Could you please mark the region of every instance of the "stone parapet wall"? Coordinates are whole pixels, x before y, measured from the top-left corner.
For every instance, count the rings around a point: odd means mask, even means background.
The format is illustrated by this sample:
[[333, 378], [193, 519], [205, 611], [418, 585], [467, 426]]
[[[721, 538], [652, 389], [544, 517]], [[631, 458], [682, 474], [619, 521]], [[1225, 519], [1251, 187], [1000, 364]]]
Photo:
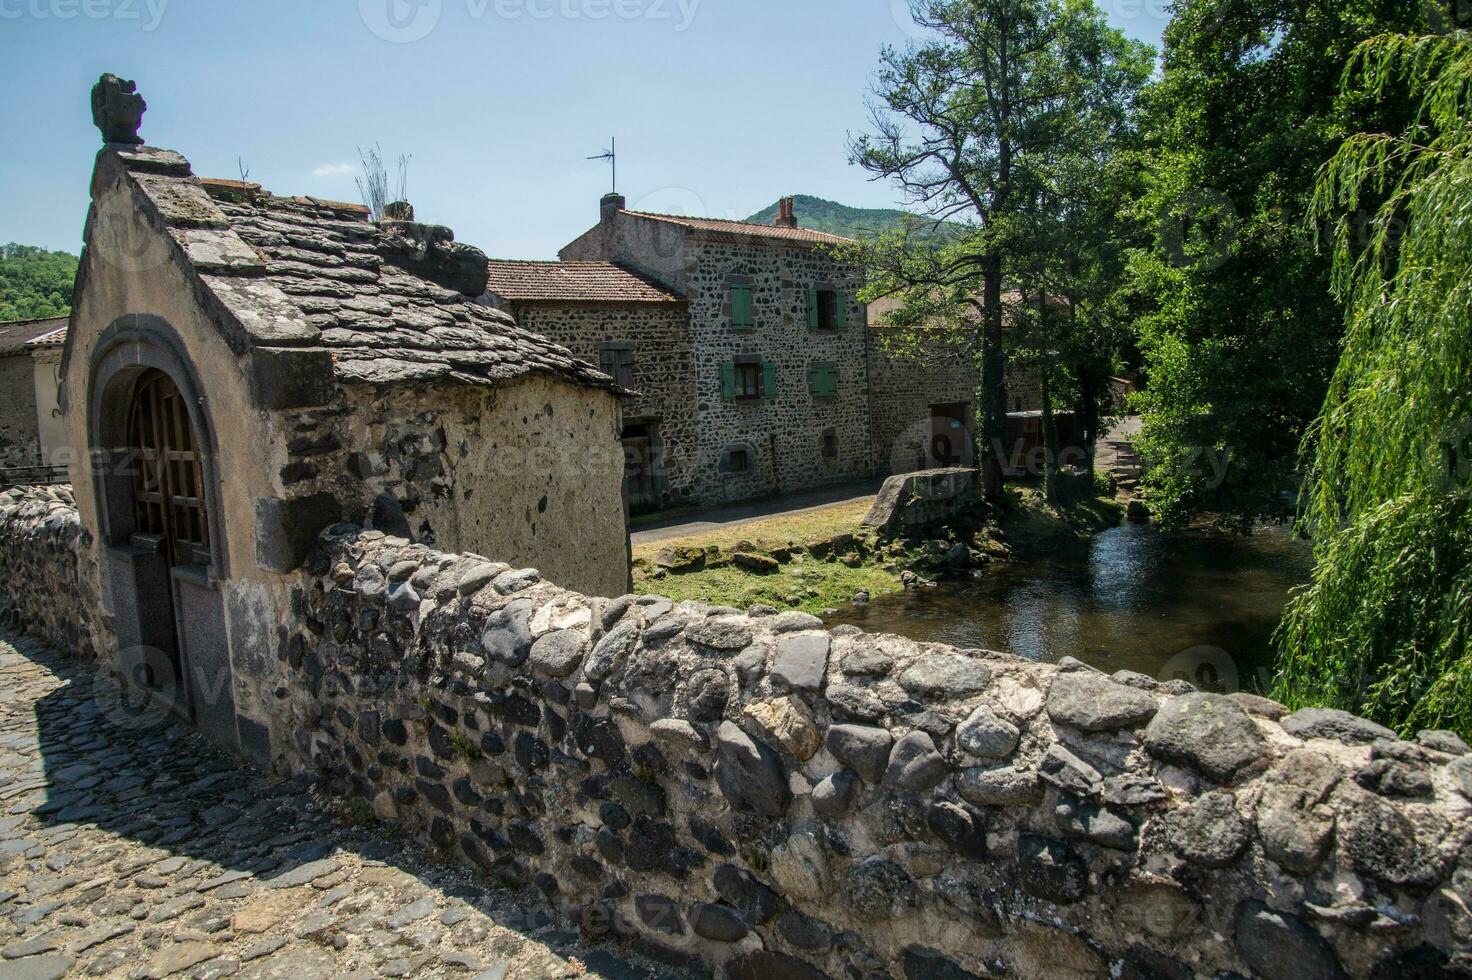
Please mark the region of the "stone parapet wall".
[[81, 523], [69, 485], [18, 487], [0, 493], [0, 620], [64, 652], [92, 654], [92, 625], [98, 604], [82, 583], [79, 564], [89, 545], [90, 536]]
[[[1218, 696], [1124, 672], [1109, 676], [1072, 661], [1046, 666], [1015, 657], [823, 627], [807, 614], [733, 610], [652, 597], [586, 598], [544, 581], [536, 572], [337, 525], [298, 577], [267, 718], [277, 767], [313, 775], [505, 885], [536, 888], [590, 935], [614, 933], [677, 962], [706, 962], [735, 978], [898, 977], [1466, 977], [1472, 941], [1472, 755], [1455, 735], [1426, 731], [1409, 741], [1340, 711], [1288, 711], [1253, 695]], [[0, 494], [0, 594], [6, 619], [65, 649], [84, 648], [92, 600], [81, 594], [75, 565], [84, 534], [64, 488], [28, 489]]]
[[1129, 673], [1108, 676], [1069, 660], [1059, 666], [836, 628], [801, 613], [744, 612], [648, 597], [591, 600], [543, 581], [537, 573], [339, 526], [328, 533], [299, 595], [272, 737], [289, 758], [506, 884], [535, 886], [591, 933], [614, 929], [674, 958], [697, 957], [735, 977], [932, 977], [1449, 976], [1464, 963], [1472, 932], [1466, 901], [1472, 881], [1472, 755], [1455, 735], [1425, 732], [1412, 742], [1342, 712], [1286, 710], [1259, 697], [1215, 695]]

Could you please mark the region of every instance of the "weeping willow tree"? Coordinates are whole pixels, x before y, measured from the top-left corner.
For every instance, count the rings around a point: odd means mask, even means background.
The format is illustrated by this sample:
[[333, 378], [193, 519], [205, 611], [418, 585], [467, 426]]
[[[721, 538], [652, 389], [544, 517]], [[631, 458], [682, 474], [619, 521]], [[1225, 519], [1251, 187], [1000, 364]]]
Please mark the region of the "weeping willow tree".
[[1345, 94], [1391, 99], [1409, 96], [1420, 109], [1404, 134], [1359, 134], [1346, 141], [1319, 176], [1313, 207], [1315, 221], [1333, 230], [1336, 293], [1347, 306], [1347, 335], [1325, 406], [1305, 444], [1308, 484], [1302, 525], [1315, 542], [1316, 566], [1311, 584], [1292, 601], [1279, 631], [1276, 695], [1291, 706], [1330, 705], [1355, 711], [1405, 732], [1437, 726], [1472, 736], [1472, 121], [1472, 36], [1462, 30], [1445, 36], [1380, 36], [1359, 46], [1344, 75]]

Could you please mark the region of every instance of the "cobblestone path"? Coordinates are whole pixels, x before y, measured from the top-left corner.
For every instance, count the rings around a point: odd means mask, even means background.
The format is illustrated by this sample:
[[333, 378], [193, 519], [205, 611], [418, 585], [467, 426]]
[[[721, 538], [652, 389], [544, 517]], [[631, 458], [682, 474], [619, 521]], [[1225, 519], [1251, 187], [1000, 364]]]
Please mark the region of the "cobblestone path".
[[176, 723], [137, 720], [108, 700], [88, 669], [12, 636], [0, 635], [0, 980], [92, 976], [312, 980], [333, 977], [461, 977], [478, 980], [596, 976], [633, 978], [671, 975], [671, 971], [609, 945], [583, 947], [576, 934], [560, 930], [529, 896], [488, 889], [462, 870], [437, 863], [413, 841], [395, 840], [378, 826], [352, 826], [334, 804], [298, 786], [248, 771]]

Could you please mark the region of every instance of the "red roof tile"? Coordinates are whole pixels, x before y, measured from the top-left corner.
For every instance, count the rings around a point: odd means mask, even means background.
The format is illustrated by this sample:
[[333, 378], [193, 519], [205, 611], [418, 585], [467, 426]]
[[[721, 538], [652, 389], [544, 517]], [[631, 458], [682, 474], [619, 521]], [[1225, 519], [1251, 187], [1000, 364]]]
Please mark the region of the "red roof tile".
[[488, 291], [507, 301], [528, 302], [672, 303], [683, 301], [682, 297], [656, 281], [615, 263], [604, 261], [548, 261], [490, 260]]
[[625, 211], [630, 215], [684, 226], [694, 232], [723, 237], [738, 237], [777, 240], [794, 244], [831, 244], [835, 245], [852, 244], [852, 239], [804, 228], [794, 228], [740, 221], [692, 217], [633, 211]]
[[59, 331], [64, 339], [68, 317], [63, 316], [4, 322], [0, 322], [0, 356], [8, 356], [24, 352], [31, 341]]

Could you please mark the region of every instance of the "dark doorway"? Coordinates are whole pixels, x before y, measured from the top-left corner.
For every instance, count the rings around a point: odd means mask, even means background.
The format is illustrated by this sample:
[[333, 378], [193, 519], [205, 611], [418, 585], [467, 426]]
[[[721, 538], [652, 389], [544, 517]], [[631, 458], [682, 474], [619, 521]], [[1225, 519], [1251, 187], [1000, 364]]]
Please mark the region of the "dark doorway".
[[236, 734], [229, 659], [219, 592], [210, 575], [213, 556], [202, 451], [186, 400], [172, 378], [160, 370], [148, 369], [136, 376], [128, 402], [125, 456], [130, 460], [131, 528], [124, 547], [112, 549], [115, 557], [127, 570], [128, 613], [121, 616], [120, 639], [130, 632], [137, 642], [122, 651], [128, 679], [170, 710], [188, 719], [222, 744], [235, 745]]
[[966, 402], [931, 405], [931, 439], [930, 454], [933, 465], [940, 467], [950, 467], [970, 465], [973, 453], [969, 422], [970, 404]]
[[658, 426], [655, 421], [627, 424], [623, 431], [622, 440], [625, 456], [624, 492], [631, 513], [644, 513], [656, 510], [660, 507], [659, 483], [657, 465]]

